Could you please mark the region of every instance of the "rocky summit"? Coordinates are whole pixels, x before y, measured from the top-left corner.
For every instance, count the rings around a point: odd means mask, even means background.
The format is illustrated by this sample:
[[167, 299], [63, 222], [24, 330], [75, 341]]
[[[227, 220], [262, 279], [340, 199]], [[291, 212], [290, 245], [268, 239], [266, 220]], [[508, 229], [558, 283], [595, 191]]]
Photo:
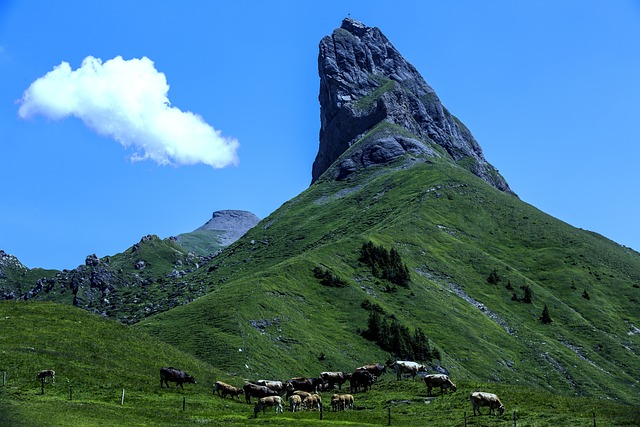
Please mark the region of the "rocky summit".
[[222, 210], [213, 212], [212, 218], [196, 230], [211, 230], [221, 232], [220, 239], [222, 245], [227, 246], [236, 241], [250, 229], [256, 225], [261, 220], [256, 215], [248, 211], [236, 210]]
[[312, 183], [316, 181], [327, 171], [330, 179], [344, 179], [360, 169], [381, 164], [387, 164], [405, 154], [423, 157], [447, 157], [500, 190], [511, 193], [509, 185], [493, 166], [487, 162], [478, 143], [464, 124], [451, 114], [443, 105], [434, 91], [411, 64], [406, 61], [378, 28], [370, 27], [347, 17], [340, 27], [321, 40], [319, 48], [319, 60], [321, 125], [319, 149], [312, 170]]

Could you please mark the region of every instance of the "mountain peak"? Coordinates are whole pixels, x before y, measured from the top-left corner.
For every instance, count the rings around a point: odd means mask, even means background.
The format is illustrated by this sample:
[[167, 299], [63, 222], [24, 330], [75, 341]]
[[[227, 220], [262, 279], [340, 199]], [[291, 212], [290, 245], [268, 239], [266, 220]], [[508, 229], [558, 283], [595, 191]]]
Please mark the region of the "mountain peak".
[[312, 184], [330, 168], [330, 178], [343, 179], [360, 169], [389, 162], [405, 154], [433, 157], [445, 157], [465, 168], [500, 190], [511, 193], [508, 184], [493, 166], [487, 162], [478, 143], [467, 128], [444, 107], [435, 92], [412, 65], [406, 61], [378, 28], [369, 26], [347, 17], [338, 28], [320, 41], [319, 58], [321, 124], [319, 150], [312, 168]]
[[212, 218], [196, 230], [209, 230], [218, 231], [222, 233], [220, 237], [221, 243], [226, 246], [234, 242], [243, 235], [251, 228], [255, 226], [260, 220], [256, 215], [250, 212], [241, 210], [221, 210], [213, 212]]

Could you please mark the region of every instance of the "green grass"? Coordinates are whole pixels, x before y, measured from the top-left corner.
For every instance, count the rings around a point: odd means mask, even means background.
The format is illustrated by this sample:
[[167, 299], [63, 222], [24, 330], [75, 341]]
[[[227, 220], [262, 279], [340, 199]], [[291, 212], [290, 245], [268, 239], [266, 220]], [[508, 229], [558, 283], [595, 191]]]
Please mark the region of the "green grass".
[[[387, 425], [390, 408], [392, 425], [406, 425], [461, 426], [466, 413], [469, 426], [502, 425], [511, 420], [514, 409], [518, 413], [519, 425], [534, 426], [565, 425], [591, 425], [594, 411], [600, 426], [632, 426], [636, 423], [640, 408], [604, 400], [568, 397], [529, 387], [458, 380], [458, 392], [441, 395], [436, 390], [433, 397], [427, 396], [425, 384], [420, 380], [396, 380], [393, 374], [384, 374], [369, 392], [354, 393], [356, 410], [335, 413], [330, 410], [330, 392], [321, 393], [325, 406], [322, 422], [318, 411], [280, 414], [269, 413], [253, 418], [253, 405], [247, 405], [243, 399], [223, 399], [211, 394], [214, 381], [220, 379], [241, 387], [242, 378], [232, 375], [134, 329], [66, 305], [31, 302], [5, 302], [0, 305], [0, 372], [7, 372], [7, 385], [0, 388], [0, 425], [23, 426], [164, 426], [225, 425]], [[504, 416], [496, 417], [486, 415], [472, 417], [468, 394], [478, 389], [496, 392], [508, 409]], [[159, 388], [158, 369], [164, 365], [175, 365], [194, 375], [199, 383], [185, 385], [184, 390]], [[56, 369], [56, 385], [46, 384], [44, 396], [35, 374], [46, 367]], [[125, 389], [124, 405], [120, 400]]]
[[[601, 396], [627, 403], [638, 402], [637, 379], [640, 375], [640, 336], [627, 334], [640, 320], [636, 307], [640, 296], [640, 255], [598, 235], [575, 228], [553, 218], [514, 197], [496, 190], [461, 168], [437, 159], [408, 165], [403, 158], [391, 166], [367, 171], [342, 182], [321, 181], [284, 205], [210, 263], [213, 268], [197, 271], [192, 278], [209, 284], [213, 291], [191, 304], [146, 319], [135, 327], [175, 344], [175, 330], [200, 323], [207, 333], [183, 342], [182, 347], [212, 363], [226, 360], [238, 374], [262, 376], [310, 375], [325, 370], [349, 370], [362, 363], [381, 362], [394, 357], [359, 336], [366, 327], [368, 312], [360, 306], [365, 299], [375, 303], [410, 328], [420, 327], [443, 355], [442, 363], [460, 380], [514, 385], [525, 384], [565, 396]], [[365, 266], [358, 262], [359, 250], [365, 241], [397, 249], [412, 272], [410, 288], [387, 293], [385, 282], [373, 277]], [[328, 268], [348, 284], [342, 288], [326, 288], [312, 275], [315, 267]], [[520, 286], [526, 284], [533, 292], [532, 305], [514, 301], [508, 283], [521, 293]], [[221, 339], [224, 356], [198, 353], [203, 344]], [[499, 323], [454, 292], [452, 285], [499, 317]], [[546, 303], [555, 322], [546, 326], [537, 321]], [[268, 328], [258, 329], [250, 321], [280, 319]], [[502, 280], [498, 285], [489, 284], [486, 279], [495, 268]], [[583, 289], [588, 289], [591, 300], [582, 298]], [[242, 347], [242, 363], [236, 357]]]

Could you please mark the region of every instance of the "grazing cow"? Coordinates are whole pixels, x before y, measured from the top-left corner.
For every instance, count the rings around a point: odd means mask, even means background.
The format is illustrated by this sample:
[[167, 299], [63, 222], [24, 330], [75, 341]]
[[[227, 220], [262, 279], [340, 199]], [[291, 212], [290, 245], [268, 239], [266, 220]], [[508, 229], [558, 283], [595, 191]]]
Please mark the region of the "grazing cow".
[[364, 388], [364, 391], [366, 391], [371, 388], [371, 387], [375, 381], [375, 376], [366, 370], [357, 370], [351, 375], [350, 382], [350, 392], [353, 393], [360, 390], [360, 388]]
[[221, 381], [216, 381], [215, 383], [213, 392], [216, 393], [223, 398], [228, 394], [232, 397], [237, 396], [244, 393], [244, 390], [225, 383]]
[[447, 375], [441, 374], [431, 374], [433, 375], [428, 375], [424, 378], [427, 388], [428, 395], [431, 396], [433, 386], [434, 387], [440, 387], [441, 393], [442, 394], [444, 393], [444, 389], [451, 389], [454, 393], [457, 389], [456, 386], [450, 379]]
[[324, 384], [324, 380], [321, 378], [294, 378], [287, 381], [286, 383], [287, 396], [290, 396], [295, 390], [300, 390], [313, 393], [317, 392], [323, 388]]
[[474, 414], [475, 417], [477, 411], [481, 416], [480, 407], [483, 406], [489, 406], [489, 414], [494, 413], [492, 414], [496, 415], [496, 408], [501, 416], [504, 412], [505, 408], [500, 400], [497, 395], [491, 393], [481, 392], [473, 392], [470, 398]]
[[302, 403], [302, 404], [306, 409], [311, 410], [316, 409], [321, 410], [322, 406], [322, 403], [321, 396], [317, 394], [312, 394], [306, 397], [305, 397]]
[[277, 392], [265, 386], [261, 386], [251, 383], [244, 383], [243, 390], [245, 395], [246, 403], [251, 404], [251, 397], [264, 398], [262, 397], [278, 396]]
[[300, 397], [303, 401], [307, 396], [311, 395], [311, 393], [300, 390], [295, 390], [297, 391], [293, 391], [292, 395], [296, 395]]
[[296, 410], [300, 410], [300, 407], [302, 403], [302, 399], [301, 396], [294, 394], [289, 397], [289, 401], [291, 409], [292, 412], [296, 412]]
[[335, 394], [333, 394], [331, 398], [331, 407], [333, 412], [344, 410], [344, 399], [341, 395]]
[[262, 380], [258, 380], [255, 384], [262, 386], [265, 386], [275, 391], [281, 396], [285, 395], [286, 389], [286, 383], [279, 381]]
[[423, 365], [416, 362], [410, 361], [396, 361], [393, 365], [394, 370], [396, 374], [398, 380], [401, 380], [403, 374], [407, 374], [411, 376], [415, 381], [415, 376], [420, 372], [426, 372], [427, 368]]
[[350, 378], [351, 374], [343, 372], [321, 372], [320, 376], [327, 386], [329, 391], [335, 387], [336, 383], [341, 391], [342, 385]]
[[282, 397], [278, 396], [269, 396], [260, 398], [254, 407], [254, 416], [257, 416], [258, 412], [262, 409], [263, 414], [266, 413], [266, 408], [267, 406], [271, 407], [275, 407], [275, 413], [277, 414], [278, 412], [283, 413]]
[[183, 390], [183, 383], [191, 383], [196, 384], [196, 381], [193, 376], [187, 375], [184, 371], [171, 367], [164, 367], [160, 369], [160, 384], [162, 389], [164, 383], [169, 388], [168, 382], [176, 382], [176, 389], [179, 385]]
[[46, 382], [46, 378], [49, 377], [51, 378], [51, 383], [55, 385], [55, 371], [53, 370], [41, 370], [37, 375], [37, 379], [41, 380], [44, 379], [45, 384]]
[[371, 373], [374, 377], [376, 379], [383, 373], [387, 373], [387, 366], [380, 364], [367, 364], [356, 369], [359, 370], [365, 370]]
[[352, 395], [348, 394], [333, 394], [331, 401], [332, 409], [335, 413], [335, 411], [344, 410], [347, 408], [353, 408], [353, 404], [354, 400]]

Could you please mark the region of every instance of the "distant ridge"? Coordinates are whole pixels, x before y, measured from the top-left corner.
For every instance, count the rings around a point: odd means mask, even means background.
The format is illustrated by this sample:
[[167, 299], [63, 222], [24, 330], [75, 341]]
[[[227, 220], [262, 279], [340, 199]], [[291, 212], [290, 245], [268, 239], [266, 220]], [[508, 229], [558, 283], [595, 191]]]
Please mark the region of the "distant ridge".
[[220, 240], [222, 245], [227, 246], [236, 241], [250, 229], [256, 225], [261, 220], [256, 215], [250, 212], [241, 210], [223, 210], [213, 212], [212, 218], [203, 225], [194, 231], [205, 230], [221, 231]]

